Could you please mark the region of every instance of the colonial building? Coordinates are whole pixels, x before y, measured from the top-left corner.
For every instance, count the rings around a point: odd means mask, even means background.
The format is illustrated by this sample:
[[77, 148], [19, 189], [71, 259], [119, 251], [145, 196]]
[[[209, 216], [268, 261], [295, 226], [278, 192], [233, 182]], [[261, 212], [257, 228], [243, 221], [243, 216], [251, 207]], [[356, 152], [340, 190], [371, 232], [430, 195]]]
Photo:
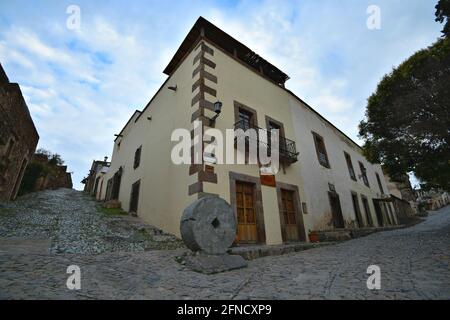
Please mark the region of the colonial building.
[[[234, 210], [238, 222], [237, 239], [238, 243], [255, 243], [278, 244], [290, 241], [308, 241], [309, 232], [349, 228], [375, 227], [396, 224], [397, 218], [389, 198], [386, 182], [380, 165], [371, 163], [365, 159], [359, 146], [305, 102], [285, 87], [289, 76], [244, 45], [203, 18], [199, 18], [182, 43], [164, 71], [168, 78], [143, 110], [135, 112], [115, 140], [111, 164], [103, 179], [107, 184], [99, 198], [106, 200], [115, 199], [120, 201], [124, 210], [136, 213], [149, 223], [179, 236], [180, 218], [185, 208], [201, 196], [219, 196], [228, 201]], [[223, 132], [227, 129], [261, 128], [266, 130], [279, 129], [281, 170], [274, 175], [267, 175], [267, 169], [255, 164], [220, 164], [215, 153], [200, 155], [200, 163], [176, 165], [172, 160], [171, 153], [175, 143], [170, 141], [174, 130], [182, 128], [191, 131], [192, 150], [207, 149], [211, 142], [197, 139], [194, 130], [194, 121], [201, 121], [203, 131], [213, 128]], [[227, 149], [223, 157], [236, 151]]]
[[93, 162], [90, 170], [87, 177], [82, 180], [82, 182], [85, 186], [84, 187], [84, 191], [97, 198], [97, 194], [101, 193], [103, 186], [103, 181], [100, 181], [100, 179], [110, 166], [110, 162], [107, 161], [109, 157], [105, 157], [103, 161], [95, 160]]
[[450, 204], [450, 197], [449, 193], [441, 189], [433, 188], [429, 190], [423, 190], [421, 189], [413, 190], [417, 197], [417, 203], [422, 205], [425, 210], [437, 210], [441, 208]]
[[38, 134], [18, 84], [10, 82], [0, 63], [0, 201], [11, 200], [15, 199], [17, 194], [27, 165], [34, 153], [39, 139]]

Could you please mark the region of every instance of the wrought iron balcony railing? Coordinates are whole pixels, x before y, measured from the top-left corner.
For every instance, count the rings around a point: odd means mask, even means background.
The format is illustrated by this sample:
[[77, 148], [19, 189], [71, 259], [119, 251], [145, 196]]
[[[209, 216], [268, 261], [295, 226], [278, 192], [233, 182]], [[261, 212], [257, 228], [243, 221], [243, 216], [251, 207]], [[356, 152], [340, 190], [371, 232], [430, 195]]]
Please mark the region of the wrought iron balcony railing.
[[[286, 138], [282, 136], [279, 136], [279, 152], [280, 160], [286, 163], [291, 164], [297, 162], [299, 153], [297, 152], [296, 147], [295, 141]], [[260, 143], [265, 143], [267, 146], [270, 155], [271, 149], [271, 140], [270, 138], [271, 134], [269, 130], [257, 127], [257, 126], [244, 120], [236, 122], [234, 126], [235, 130], [237, 129], [241, 129], [246, 132], [249, 129], [255, 129], [257, 136], [258, 147]], [[261, 131], [267, 137], [265, 140], [261, 140], [260, 137]], [[266, 140], [268, 142], [262, 142]]]

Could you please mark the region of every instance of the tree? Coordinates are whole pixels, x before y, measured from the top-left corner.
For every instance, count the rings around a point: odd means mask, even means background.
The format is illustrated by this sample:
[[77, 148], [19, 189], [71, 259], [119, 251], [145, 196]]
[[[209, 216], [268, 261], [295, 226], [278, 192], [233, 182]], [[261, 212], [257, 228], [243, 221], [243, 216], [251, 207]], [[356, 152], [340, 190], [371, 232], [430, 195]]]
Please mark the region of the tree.
[[62, 165], [64, 164], [64, 160], [63, 162], [62, 157], [58, 154], [56, 153], [52, 155], [49, 160], [49, 164], [54, 165]]
[[47, 157], [49, 164], [54, 166], [59, 165], [63, 165], [64, 163], [64, 161], [61, 156], [57, 153], [53, 153], [45, 149], [41, 148], [36, 151], [37, 156], [38, 155], [44, 155]]
[[49, 151], [45, 149], [41, 148], [39, 149], [38, 149], [35, 153], [39, 155], [44, 155], [49, 159], [50, 159], [52, 155], [50, 151]]
[[366, 156], [372, 161], [377, 161], [383, 164], [387, 172], [394, 180], [400, 179], [401, 175], [407, 172], [414, 172], [417, 177], [428, 186], [441, 187], [450, 191], [450, 56], [450, 38], [442, 38], [426, 49], [420, 50], [383, 78], [379, 84], [375, 93], [369, 98], [366, 113], [366, 119], [359, 124], [360, 136], [366, 141], [364, 147]]
[[442, 23], [445, 21], [444, 30], [443, 28], [442, 32], [446, 37], [450, 37], [450, 0], [439, 0], [439, 1], [435, 8], [436, 8], [436, 14], [435, 12], [436, 17], [436, 21]]

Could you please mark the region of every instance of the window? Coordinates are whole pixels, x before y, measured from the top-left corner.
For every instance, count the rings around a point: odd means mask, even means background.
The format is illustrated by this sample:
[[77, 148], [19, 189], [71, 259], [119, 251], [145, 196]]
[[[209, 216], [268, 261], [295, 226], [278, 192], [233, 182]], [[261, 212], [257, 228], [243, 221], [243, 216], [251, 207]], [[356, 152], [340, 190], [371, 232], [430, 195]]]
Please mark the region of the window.
[[266, 125], [267, 129], [268, 141], [269, 148], [270, 148], [272, 144], [271, 135], [271, 130], [278, 130], [279, 138], [279, 152], [281, 157], [286, 156], [287, 150], [288, 152], [284, 131], [284, 125], [280, 122], [273, 119], [267, 116], [266, 117]]
[[140, 162], [142, 146], [140, 147], [135, 151], [134, 162], [134, 169], [138, 168], [140, 164]]
[[314, 132], [313, 133], [317, 156], [320, 164], [326, 168], [330, 168], [330, 166], [328, 158], [324, 141], [323, 137]]
[[308, 214], [307, 205], [305, 202], [302, 202], [302, 206], [303, 214]]
[[350, 177], [352, 180], [357, 181], [355, 172], [353, 166], [352, 162], [351, 157], [348, 153], [344, 151], [344, 153], [347, 165], [349, 171]]
[[374, 173], [376, 174], [376, 177], [378, 184], [381, 194], [384, 194], [384, 190], [382, 185], [380, 177], [378, 173]]
[[360, 169], [361, 173], [361, 176], [365, 185], [368, 187], [370, 187], [369, 182], [367, 176], [367, 171], [363, 164], [364, 163], [359, 162]]
[[267, 124], [267, 128], [269, 131], [272, 130], [279, 130], [279, 135], [282, 136], [284, 135], [284, 132], [283, 125], [279, 123], [272, 121], [273, 120], [268, 120]]
[[235, 124], [235, 128], [237, 129], [241, 129], [245, 131], [251, 128], [253, 128], [258, 125], [257, 116], [257, 111], [240, 103], [236, 101], [234, 102]]
[[240, 122], [241, 128], [244, 130], [248, 130], [246, 129], [252, 128], [253, 122], [253, 113], [243, 109], [244, 108], [239, 108], [238, 118], [238, 122]]

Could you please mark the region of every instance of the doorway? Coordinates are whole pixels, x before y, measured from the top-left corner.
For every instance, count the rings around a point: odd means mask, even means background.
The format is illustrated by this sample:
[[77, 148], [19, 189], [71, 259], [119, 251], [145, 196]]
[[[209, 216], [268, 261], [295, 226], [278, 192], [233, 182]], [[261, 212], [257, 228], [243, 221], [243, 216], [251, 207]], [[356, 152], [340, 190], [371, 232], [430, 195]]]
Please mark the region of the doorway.
[[122, 168], [118, 168], [120, 169], [115, 173], [113, 177], [112, 190], [112, 200], [118, 200], [119, 198], [121, 184], [122, 172]]
[[140, 185], [140, 181], [138, 181], [132, 185], [131, 193], [130, 204], [129, 212], [132, 213], [137, 214], [139, 201]]
[[297, 186], [278, 182], [277, 185], [277, 194], [280, 217], [281, 230], [283, 242], [302, 241], [306, 241], [306, 236], [301, 208], [301, 203], [299, 195], [299, 191]]
[[380, 227], [384, 226], [383, 215], [381, 206], [379, 201], [374, 199], [373, 202], [375, 210], [378, 226]]
[[368, 200], [365, 196], [361, 196], [365, 213], [367, 221], [367, 225], [372, 227], [374, 226], [370, 210]]
[[339, 196], [336, 192], [328, 191], [330, 192], [328, 192], [332, 215], [334, 227], [338, 229], [341, 228], [345, 228], [345, 225], [342, 213]]
[[236, 198], [237, 228], [237, 242], [256, 243], [258, 240], [257, 223], [256, 218], [255, 195], [255, 186], [254, 184], [238, 181], [236, 181]]
[[365, 227], [364, 226], [364, 224], [361, 213], [360, 208], [358, 197], [359, 196], [355, 193], [353, 191], [351, 195], [352, 197], [352, 201], [357, 223], [359, 228]]

